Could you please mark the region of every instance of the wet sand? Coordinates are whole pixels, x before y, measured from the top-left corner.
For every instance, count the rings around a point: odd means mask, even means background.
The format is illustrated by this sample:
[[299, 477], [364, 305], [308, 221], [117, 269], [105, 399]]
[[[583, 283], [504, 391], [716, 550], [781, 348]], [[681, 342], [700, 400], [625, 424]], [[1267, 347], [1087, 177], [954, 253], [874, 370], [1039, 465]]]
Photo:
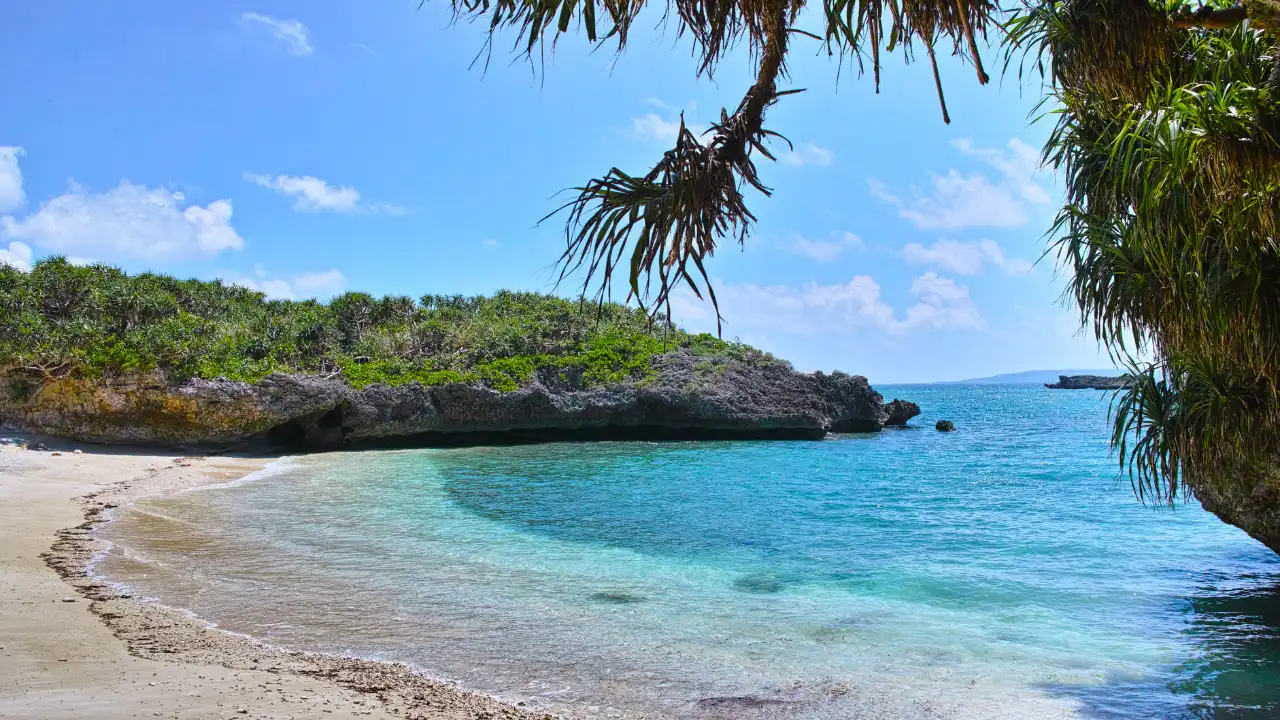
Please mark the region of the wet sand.
[[[489, 718], [531, 719], [548, 717], [417, 674], [404, 665], [292, 652], [264, 646], [246, 638], [212, 629], [180, 612], [121, 595], [85, 574], [98, 547], [89, 532], [104, 511], [143, 494], [238, 478], [262, 468], [273, 458], [187, 457], [172, 453], [81, 445], [51, 439], [0, 433], [0, 718], [383, 718], [454, 719]], [[50, 451], [24, 449], [25, 443], [47, 442]]]

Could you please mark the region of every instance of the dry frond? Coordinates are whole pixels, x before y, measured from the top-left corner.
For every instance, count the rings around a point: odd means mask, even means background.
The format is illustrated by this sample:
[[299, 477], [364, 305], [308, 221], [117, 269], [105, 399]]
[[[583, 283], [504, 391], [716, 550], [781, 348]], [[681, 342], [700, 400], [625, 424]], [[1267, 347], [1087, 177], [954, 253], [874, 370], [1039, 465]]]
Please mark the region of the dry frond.
[[670, 293], [682, 284], [702, 299], [704, 290], [720, 315], [703, 259], [712, 256], [719, 238], [728, 237], [743, 242], [755, 217], [747, 208], [741, 190], [743, 182], [766, 195], [772, 192], [760, 182], [751, 155], [754, 151], [773, 158], [762, 142], [773, 133], [756, 126], [747, 110], [748, 99], [732, 117], [722, 112], [721, 121], [711, 127], [712, 141], [705, 145], [681, 122], [676, 145], [645, 177], [630, 176], [618, 168], [578, 189], [578, 196], [561, 208], [569, 213], [566, 225], [567, 247], [560, 260], [560, 280], [584, 268], [583, 294], [595, 284], [597, 300], [605, 300], [616, 270], [630, 251], [627, 295], [652, 312], [669, 307]]
[[974, 66], [979, 84], [990, 81], [978, 50], [978, 39], [987, 40], [988, 28], [997, 24], [995, 17], [1000, 11], [997, 4], [988, 0], [944, 0], [933, 2], [886, 0], [823, 0], [826, 23], [825, 40], [829, 53], [856, 58], [860, 71], [864, 69], [863, 58], [869, 49], [876, 90], [880, 85], [881, 52], [900, 50], [905, 61], [913, 60], [914, 40], [922, 41], [931, 64], [944, 121], [950, 122], [936, 60], [935, 43], [944, 37], [951, 40], [954, 54], [967, 57]]
[[552, 42], [561, 35], [579, 27], [584, 31], [589, 41], [594, 43], [612, 39], [616, 41], [618, 52], [625, 47], [631, 23], [644, 5], [644, 0], [450, 0], [454, 19], [478, 19], [488, 16], [490, 37], [485, 50], [491, 49], [492, 38], [500, 31], [514, 31], [516, 48], [527, 55], [546, 40], [548, 33], [552, 33]]
[[782, 137], [763, 127], [765, 112], [780, 97], [797, 91], [777, 91], [777, 78], [783, 73], [790, 11], [785, 0], [767, 0], [769, 12], [746, 23], [754, 43], [761, 43], [756, 81], [731, 116], [722, 108], [720, 121], [709, 128], [710, 140], [705, 144], [685, 127], [683, 115], [676, 144], [646, 176], [632, 176], [615, 167], [603, 177], [576, 189], [579, 195], [560, 209], [569, 211], [565, 227], [567, 246], [560, 260], [560, 281], [584, 268], [583, 294], [598, 282], [596, 297], [602, 300], [610, 290], [616, 268], [629, 249], [629, 296], [653, 313], [665, 308], [669, 312], [670, 293], [682, 283], [701, 299], [705, 290], [719, 317], [719, 308], [703, 261], [714, 254], [718, 239], [727, 236], [743, 243], [755, 218], [747, 208], [742, 193], [744, 184], [768, 196], [772, 191], [761, 183], [752, 156], [756, 153], [774, 159], [764, 144], [769, 137]]
[[695, 52], [699, 59], [698, 74], [713, 74], [716, 66], [741, 38], [746, 36], [751, 54], [758, 55], [770, 40], [772, 28], [781, 19], [782, 26], [789, 27], [795, 20], [804, 2], [786, 3], [780, 8], [771, 0], [673, 0], [679, 22], [679, 35], [688, 34], [695, 42]]

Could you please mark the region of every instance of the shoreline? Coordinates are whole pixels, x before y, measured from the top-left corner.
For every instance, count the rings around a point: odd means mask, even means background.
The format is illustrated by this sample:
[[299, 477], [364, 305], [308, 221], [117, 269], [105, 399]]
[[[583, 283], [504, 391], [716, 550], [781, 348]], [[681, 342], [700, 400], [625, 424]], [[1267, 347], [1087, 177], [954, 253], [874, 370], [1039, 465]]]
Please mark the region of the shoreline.
[[[90, 572], [106, 543], [94, 537], [94, 528], [109, 520], [108, 511], [143, 496], [241, 480], [264, 469], [280, 457], [188, 456], [153, 450], [94, 446], [7, 432], [0, 450], [0, 543], [8, 547], [20, 536], [27, 552], [0, 558], [0, 579], [12, 587], [0, 603], [0, 632], [11, 621], [36, 639], [27, 643], [21, 635], [0, 645], [0, 675], [16, 681], [0, 683], [0, 717], [12, 709], [20, 717], [133, 717], [140, 714], [187, 717], [379, 717], [454, 720], [477, 718], [545, 720], [553, 715], [521, 707], [429, 677], [404, 664], [295, 651], [269, 646], [248, 636], [221, 630], [184, 611], [134, 597]], [[98, 653], [111, 656], [89, 666], [68, 657], [87, 647], [46, 637], [69, 623], [46, 612], [22, 612], [36, 603], [25, 577], [36, 562], [63, 594], [54, 600], [59, 615], [74, 614], [69, 624], [98, 637], [87, 639]], [[37, 528], [12, 527], [20, 513], [49, 523], [55, 515], [63, 520], [42, 536], [30, 537]], [[46, 441], [51, 452], [24, 450], [14, 443]], [[135, 678], [117, 671], [121, 664], [143, 664]], [[103, 684], [99, 675], [118, 676]], [[36, 558], [29, 555], [43, 542]]]

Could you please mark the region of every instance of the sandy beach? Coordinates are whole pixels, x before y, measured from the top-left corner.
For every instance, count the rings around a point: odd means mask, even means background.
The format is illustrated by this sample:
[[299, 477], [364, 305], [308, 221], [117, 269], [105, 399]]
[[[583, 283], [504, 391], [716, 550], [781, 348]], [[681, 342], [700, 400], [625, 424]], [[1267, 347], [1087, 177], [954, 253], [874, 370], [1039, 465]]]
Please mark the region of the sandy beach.
[[[82, 445], [52, 439], [5, 434], [0, 437], [0, 718], [449, 718], [543, 718], [534, 713], [415, 674], [407, 666], [284, 651], [212, 629], [178, 611], [138, 601], [86, 576], [86, 567], [97, 548], [89, 532], [103, 511], [143, 494], [240, 477], [264, 467], [273, 458], [191, 457], [157, 451]], [[48, 451], [25, 449], [36, 442], [48, 443]]]

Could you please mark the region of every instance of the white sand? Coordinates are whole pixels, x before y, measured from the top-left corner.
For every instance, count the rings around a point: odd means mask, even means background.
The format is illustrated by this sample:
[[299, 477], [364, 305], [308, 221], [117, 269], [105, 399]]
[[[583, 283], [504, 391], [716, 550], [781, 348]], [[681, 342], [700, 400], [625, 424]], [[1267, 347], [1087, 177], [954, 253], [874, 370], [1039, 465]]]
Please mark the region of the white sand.
[[[300, 655], [262, 647], [135, 600], [111, 598], [87, 579], [75, 561], [62, 563], [64, 581], [44, 558], [62, 530], [81, 525], [94, 504], [83, 497], [103, 490], [107, 496], [131, 485], [137, 493], [156, 486], [227, 480], [262, 468], [269, 460], [222, 457], [182, 460], [177, 454], [74, 444], [52, 439], [0, 434], [0, 718], [388, 718], [392, 717], [435, 718], [518, 717], [527, 714], [486, 697], [458, 691], [445, 684], [414, 676], [401, 666]], [[24, 449], [19, 443], [42, 440], [61, 455]]]

